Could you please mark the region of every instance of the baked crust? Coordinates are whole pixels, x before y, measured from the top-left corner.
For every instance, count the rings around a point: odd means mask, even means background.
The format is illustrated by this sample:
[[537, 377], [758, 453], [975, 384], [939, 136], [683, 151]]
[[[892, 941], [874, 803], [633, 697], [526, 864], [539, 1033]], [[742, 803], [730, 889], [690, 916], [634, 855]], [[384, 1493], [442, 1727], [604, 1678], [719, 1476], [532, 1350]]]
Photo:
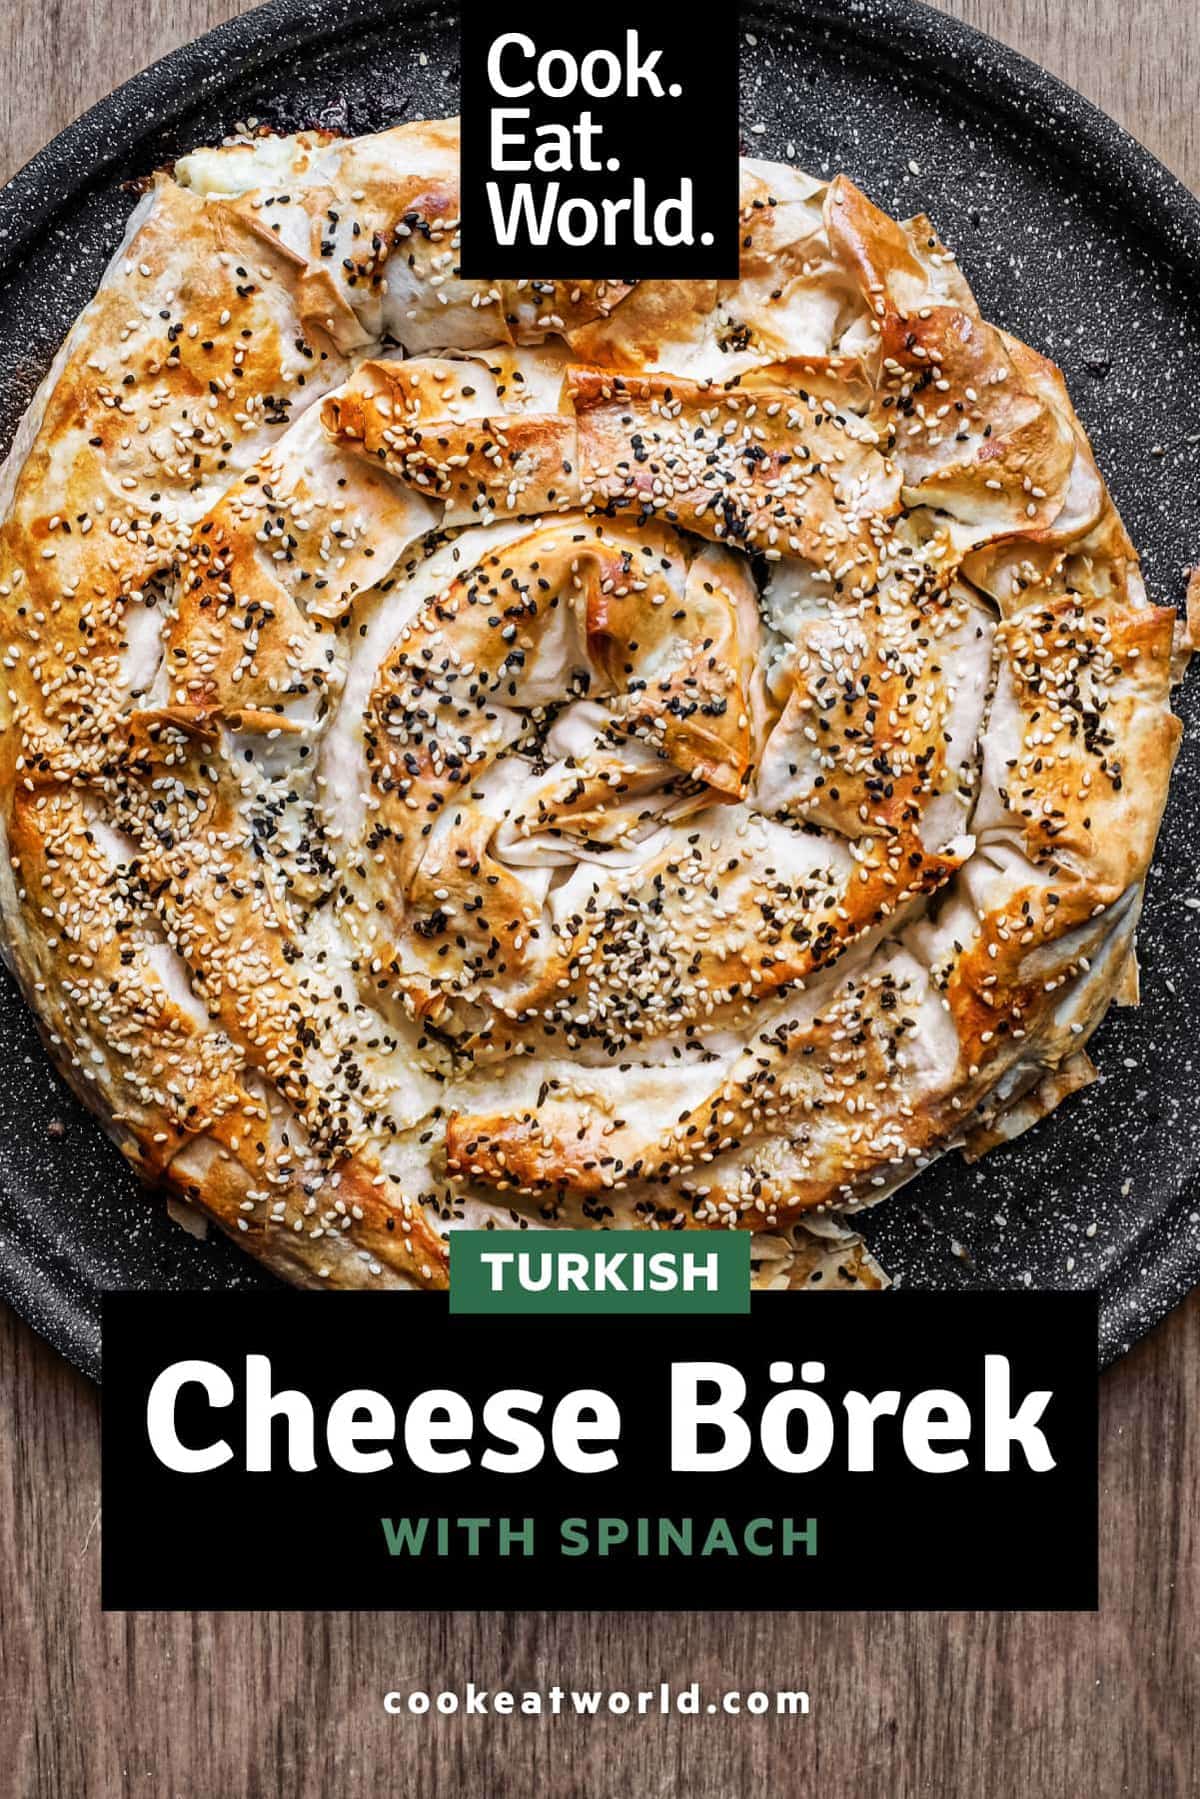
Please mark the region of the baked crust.
[[883, 1280], [846, 1220], [953, 1145], [975, 1156], [1026, 1128], [1092, 1075], [1083, 1046], [1111, 1000], [1137, 1000], [1133, 934], [1179, 731], [1168, 692], [1190, 645], [1172, 610], [1147, 604], [1136, 560], [1056, 368], [982, 318], [959, 269], [925, 218], [894, 223], [848, 181], [744, 164], [741, 278], [728, 283], [470, 283], [456, 274], [458, 128], [442, 120], [344, 142], [313, 133], [202, 150], [159, 177], [30, 410], [6, 469], [0, 560], [7, 679], [0, 750], [6, 951], [56, 1061], [140, 1170], [299, 1283], [444, 1286], [448, 1228], [576, 1224], [750, 1228], [761, 1286], [874, 1286]]

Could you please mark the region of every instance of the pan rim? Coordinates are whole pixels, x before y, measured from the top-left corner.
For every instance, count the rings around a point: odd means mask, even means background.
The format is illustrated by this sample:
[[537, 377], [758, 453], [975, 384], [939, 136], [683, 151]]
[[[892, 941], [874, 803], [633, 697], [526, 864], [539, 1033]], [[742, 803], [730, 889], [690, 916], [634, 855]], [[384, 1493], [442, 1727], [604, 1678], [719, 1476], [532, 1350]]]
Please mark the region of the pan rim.
[[[833, 33], [868, 58], [901, 60], [916, 71], [968, 64], [979, 92], [986, 92], [989, 117], [1009, 121], [1024, 141], [1049, 143], [1055, 163], [1110, 176], [1123, 236], [1145, 241], [1180, 280], [1200, 288], [1200, 200], [1124, 128], [1059, 78], [997, 40], [916, 0], [755, 0], [743, 13], [743, 24], [800, 36]], [[0, 284], [7, 280], [43, 232], [86, 196], [112, 182], [140, 144], [181, 123], [206, 100], [252, 75], [330, 41], [371, 35], [394, 21], [448, 24], [456, 14], [437, 0], [269, 0], [164, 56], [96, 103], [35, 154], [0, 190]], [[1170, 1239], [1168, 1219], [1160, 1216], [1100, 1282], [1100, 1365], [1107, 1366], [1157, 1323], [1200, 1281], [1200, 1245]], [[0, 1243], [0, 1296], [60, 1353], [93, 1380], [100, 1376], [99, 1323], [68, 1280], [49, 1281], [32, 1248], [9, 1234]], [[1184, 1206], [1200, 1192], [1200, 1181], [1182, 1184], [1174, 1202]], [[967, 92], [959, 103], [964, 111], [978, 110]]]

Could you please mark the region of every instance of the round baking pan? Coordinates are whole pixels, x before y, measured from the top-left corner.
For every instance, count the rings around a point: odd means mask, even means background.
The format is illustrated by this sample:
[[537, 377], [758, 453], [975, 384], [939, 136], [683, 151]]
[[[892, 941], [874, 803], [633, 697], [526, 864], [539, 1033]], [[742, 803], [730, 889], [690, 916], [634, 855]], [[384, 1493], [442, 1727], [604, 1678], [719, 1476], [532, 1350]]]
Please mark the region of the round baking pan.
[[[1055, 79], [1000, 45], [909, 0], [810, 0], [743, 8], [742, 125], [745, 150], [829, 175], [842, 168], [893, 215], [927, 211], [957, 253], [985, 313], [1059, 362], [1159, 603], [1181, 603], [1188, 564], [1200, 549], [1200, 203], [1115, 124]], [[1102, 1361], [1111, 1360], [1151, 1327], [1200, 1277], [1200, 1141], [1192, 1061], [1200, 1003], [1200, 892], [1194, 820], [1200, 813], [1197, 680], [1176, 697], [1187, 724], [1139, 935], [1143, 1006], [1112, 1012], [1091, 1045], [1102, 1078], [1026, 1136], [970, 1167], [951, 1154], [865, 1220], [872, 1248], [895, 1279], [922, 1288], [1099, 1288]], [[273, 0], [141, 73], [51, 142], [0, 194], [0, 440], [4, 446], [72, 320], [92, 295], [134, 200], [130, 182], [251, 120], [286, 131], [317, 124], [349, 135], [458, 110], [457, 15], [441, 7], [389, 0]], [[199, 1242], [174, 1225], [50, 1069], [29, 1013], [7, 982], [0, 1005], [0, 1293], [79, 1367], [99, 1374], [99, 1296], [106, 1288], [247, 1288], [275, 1283], [222, 1238]]]

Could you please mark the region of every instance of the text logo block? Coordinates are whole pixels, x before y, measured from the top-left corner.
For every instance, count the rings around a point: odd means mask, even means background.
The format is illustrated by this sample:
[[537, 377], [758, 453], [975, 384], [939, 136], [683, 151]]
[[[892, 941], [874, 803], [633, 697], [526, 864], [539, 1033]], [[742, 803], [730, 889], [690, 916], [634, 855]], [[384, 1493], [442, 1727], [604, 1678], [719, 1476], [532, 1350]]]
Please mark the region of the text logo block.
[[706, 12], [702, 29], [681, 31], [673, 13], [622, 4], [579, 10], [576, 18], [559, 6], [532, 3], [511, 13], [473, 6], [464, 7], [460, 268], [465, 277], [563, 279], [736, 278], [738, 267], [738, 164], [737, 7]]

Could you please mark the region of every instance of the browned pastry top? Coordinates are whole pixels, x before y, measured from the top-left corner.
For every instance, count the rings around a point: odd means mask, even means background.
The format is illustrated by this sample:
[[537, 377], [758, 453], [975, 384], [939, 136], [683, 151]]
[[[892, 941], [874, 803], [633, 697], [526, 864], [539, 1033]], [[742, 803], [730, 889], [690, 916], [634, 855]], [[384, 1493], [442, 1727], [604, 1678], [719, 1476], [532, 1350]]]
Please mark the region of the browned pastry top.
[[954, 1144], [981, 1154], [1087, 1079], [1086, 1039], [1111, 1000], [1135, 994], [1134, 930], [1179, 728], [1169, 706], [1175, 614], [1147, 604], [1136, 561], [1056, 368], [982, 319], [953, 257], [924, 218], [894, 223], [853, 186], [762, 163], [743, 165], [741, 277], [728, 283], [472, 282], [457, 273], [458, 127], [436, 121], [357, 140], [253, 138], [196, 153], [157, 180], [29, 413], [7, 467], [0, 561], [6, 664], [2, 754], [6, 949], [56, 1059], [136, 1163], [291, 1279], [344, 1285], [445, 1284], [449, 1227], [748, 1227], [760, 1284], [879, 1284], [846, 1219]]

